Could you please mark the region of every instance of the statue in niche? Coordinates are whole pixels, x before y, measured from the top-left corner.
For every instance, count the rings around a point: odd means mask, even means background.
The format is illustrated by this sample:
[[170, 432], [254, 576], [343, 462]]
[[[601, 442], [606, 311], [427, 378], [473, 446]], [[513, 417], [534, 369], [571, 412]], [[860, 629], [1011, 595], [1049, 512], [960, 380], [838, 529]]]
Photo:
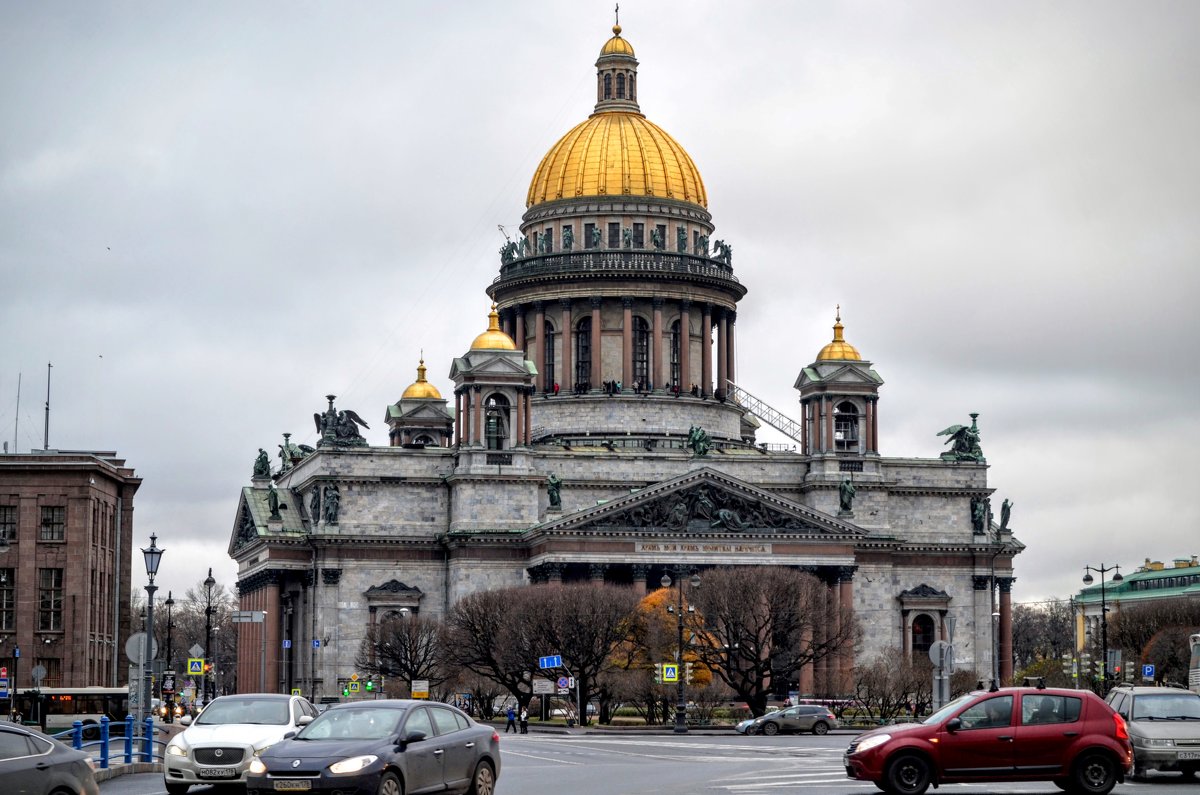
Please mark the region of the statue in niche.
[[562, 247], [565, 252], [569, 252], [573, 250], [574, 235], [572, 227], [564, 227], [562, 234]]
[[946, 443], [951, 445], [951, 449], [941, 454], [941, 459], [945, 461], [967, 461], [984, 462], [984, 457], [980, 444], [981, 437], [977, 424], [978, 413], [971, 413], [972, 422], [970, 426], [952, 425], [937, 434], [939, 436], [947, 435], [949, 438]]
[[685, 227], [677, 227], [677, 249], [678, 253], [687, 253], [687, 233]]
[[527, 256], [528, 246], [528, 240], [523, 236], [517, 241], [517, 258], [524, 258]]
[[279, 520], [282, 518], [280, 512], [280, 502], [279, 495], [274, 483], [271, 483], [268, 490], [267, 501], [270, 514], [270, 519], [275, 520]]
[[324, 495], [324, 517], [327, 524], [333, 525], [338, 524], [338, 518], [340, 506], [340, 490], [336, 484], [332, 484], [326, 487]]
[[743, 529], [747, 526], [742, 520], [737, 512], [729, 508], [721, 508], [716, 511], [715, 516], [710, 525], [710, 529], [718, 529], [722, 528], [730, 530], [739, 531]]
[[711, 438], [700, 426], [693, 425], [689, 428], [687, 440], [687, 444], [692, 450], [695, 456], [700, 457], [706, 456], [712, 447]]
[[709, 239], [707, 235], [700, 235], [697, 240], [697, 244], [695, 253], [700, 256], [708, 257], [709, 253]]
[[971, 507], [972, 524], [974, 533], [978, 535], [985, 534], [987, 527], [988, 516], [990, 512], [990, 501], [985, 498], [972, 498]]
[[656, 227], [650, 231], [650, 238], [652, 247], [656, 250], [662, 250], [663, 248], [664, 242], [660, 233]]
[[253, 476], [255, 479], [270, 478], [270, 466], [269, 457], [263, 448], [259, 448], [253, 467]]
[[847, 513], [851, 512], [853, 507], [853, 501], [856, 494], [856, 489], [849, 477], [843, 479], [839, 487], [839, 495], [840, 511]]
[[714, 258], [729, 266], [732, 264], [732, 246], [726, 243], [722, 240], [715, 241], [715, 251]]
[[623, 247], [627, 249], [632, 249], [633, 243], [633, 231], [630, 227], [625, 227], [622, 233], [623, 243]]
[[369, 429], [369, 425], [352, 410], [336, 411], [333, 405], [334, 395], [326, 395], [330, 405], [324, 413], [314, 413], [316, 428], [321, 437], [318, 446], [330, 445], [349, 446], [366, 446], [367, 442], [363, 436], [359, 433], [358, 426]]
[[314, 523], [320, 522], [321, 516], [321, 487], [318, 485], [313, 488], [310, 496], [309, 509], [310, 520]]
[[1012, 504], [1010, 500], [1006, 498], [1002, 503], [1001, 512], [1000, 532], [1007, 532], [1011, 514]]
[[602, 231], [597, 227], [593, 227], [590, 231], [589, 248], [600, 248], [602, 237]]
[[561, 494], [560, 492], [562, 481], [552, 472], [547, 479], [547, 490], [549, 501], [549, 507], [556, 509], [561, 508]]

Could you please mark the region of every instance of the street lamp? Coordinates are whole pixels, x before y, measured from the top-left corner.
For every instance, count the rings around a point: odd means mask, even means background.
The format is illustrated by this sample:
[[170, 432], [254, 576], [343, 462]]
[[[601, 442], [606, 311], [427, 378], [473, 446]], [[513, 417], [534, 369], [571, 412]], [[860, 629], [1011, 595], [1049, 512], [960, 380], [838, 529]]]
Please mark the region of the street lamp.
[[155, 655], [153, 636], [153, 616], [154, 594], [157, 589], [154, 580], [157, 574], [162, 555], [164, 551], [156, 546], [156, 535], [152, 533], [150, 547], [142, 549], [148, 580], [145, 589], [147, 593], [147, 631], [145, 641], [145, 677], [143, 693], [144, 697], [143, 704], [144, 709], [152, 710], [152, 697], [153, 663]]
[[[676, 653], [677, 671], [676, 687], [677, 691], [677, 699], [674, 732], [678, 734], [687, 733], [686, 717], [684, 645], [683, 632], [684, 627], [682, 581], [678, 582], [676, 606], [668, 604], [667, 611], [676, 613], [677, 622], [677, 649]], [[664, 574], [660, 581], [662, 587], [667, 588], [671, 586], [672, 581], [668, 574]], [[698, 588], [700, 584], [700, 577], [694, 573], [689, 581], [692, 588]], [[674, 570], [677, 577], [681, 577], [686, 571], [680, 568]], [[688, 606], [688, 612], [694, 612], [694, 608]]]
[[1094, 581], [1091, 572], [1097, 572], [1100, 576], [1101, 608], [1101, 642], [1102, 674], [1101, 679], [1102, 693], [1108, 693], [1108, 657], [1106, 592], [1104, 576], [1107, 572], [1113, 571], [1110, 581], [1114, 583], [1122, 581], [1123, 577], [1119, 571], [1119, 565], [1106, 566], [1102, 563], [1099, 567], [1085, 566], [1085, 574], [1082, 581], [1086, 585], [1091, 585]]
[[[208, 570], [208, 575], [204, 581], [206, 595], [205, 618], [205, 640], [204, 653], [207, 663], [216, 660], [211, 650], [211, 641], [212, 631], [211, 627], [212, 605], [212, 590], [216, 582], [212, 575], [211, 566]], [[206, 671], [203, 675], [203, 695], [202, 700], [205, 705], [210, 701], [210, 686], [208, 675]]]
[[[164, 603], [167, 609], [167, 635], [166, 668], [169, 671], [174, 671], [172, 662], [173, 658], [172, 637], [172, 610], [174, 603], [172, 592], [169, 590], [167, 598]], [[169, 723], [173, 722], [174, 702], [174, 682], [172, 682], [173, 686], [170, 700], [166, 699], [164, 694], [164, 701], [167, 707], [166, 714], [166, 721]]]

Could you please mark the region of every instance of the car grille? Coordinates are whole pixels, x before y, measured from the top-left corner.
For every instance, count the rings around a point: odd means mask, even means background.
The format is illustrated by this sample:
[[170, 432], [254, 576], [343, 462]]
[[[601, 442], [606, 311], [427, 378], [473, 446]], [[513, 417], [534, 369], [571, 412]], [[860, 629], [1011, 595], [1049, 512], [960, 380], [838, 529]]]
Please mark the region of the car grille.
[[244, 749], [235, 747], [224, 747], [220, 748], [194, 748], [194, 758], [197, 763], [208, 765], [233, 765], [241, 762], [244, 755]]
[[846, 753], [848, 755], [853, 754], [857, 749], [858, 745], [858, 741], [852, 741], [848, 747]]
[[1176, 739], [1174, 742], [1176, 747], [1195, 748], [1200, 748], [1200, 737], [1193, 737], [1195, 738]]

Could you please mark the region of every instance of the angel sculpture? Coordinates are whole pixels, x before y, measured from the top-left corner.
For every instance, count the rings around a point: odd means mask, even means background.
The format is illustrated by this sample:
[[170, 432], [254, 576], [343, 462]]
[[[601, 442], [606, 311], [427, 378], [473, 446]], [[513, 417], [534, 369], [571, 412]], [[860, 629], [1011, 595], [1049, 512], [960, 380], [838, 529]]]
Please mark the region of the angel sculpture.
[[946, 435], [950, 437], [946, 443], [951, 445], [951, 449], [941, 454], [942, 461], [971, 461], [982, 462], [984, 458], [980, 444], [981, 436], [978, 429], [976, 419], [979, 413], [971, 413], [972, 422], [971, 426], [953, 425], [936, 434], [940, 436]]
[[316, 429], [321, 436], [318, 446], [322, 446], [326, 444], [344, 446], [365, 446], [367, 443], [364, 437], [359, 433], [358, 426], [369, 429], [369, 425], [353, 410], [335, 410], [333, 406], [334, 395], [326, 395], [329, 402], [329, 408], [323, 413], [315, 413], [314, 418]]

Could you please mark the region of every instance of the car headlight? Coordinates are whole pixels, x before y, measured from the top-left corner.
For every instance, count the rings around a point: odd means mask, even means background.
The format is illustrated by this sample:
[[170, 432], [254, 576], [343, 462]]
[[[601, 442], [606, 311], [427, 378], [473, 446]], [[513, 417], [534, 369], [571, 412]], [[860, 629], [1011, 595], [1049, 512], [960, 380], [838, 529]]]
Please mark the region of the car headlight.
[[1175, 745], [1174, 740], [1167, 738], [1134, 738], [1134, 745], [1140, 745], [1144, 747], [1172, 747]]
[[344, 774], [358, 772], [377, 761], [378, 757], [374, 755], [365, 755], [342, 760], [333, 764], [329, 768], [330, 772], [336, 774]]
[[249, 766], [248, 771], [253, 774], [260, 775], [264, 774], [268, 771], [266, 766], [259, 757], [256, 756], [251, 762]]
[[891, 734], [885, 734], [874, 735], [861, 741], [856, 749], [856, 753], [865, 751], [887, 742], [891, 739]]
[[171, 743], [166, 746], [166, 755], [187, 757], [187, 751], [185, 747], [175, 743]]

